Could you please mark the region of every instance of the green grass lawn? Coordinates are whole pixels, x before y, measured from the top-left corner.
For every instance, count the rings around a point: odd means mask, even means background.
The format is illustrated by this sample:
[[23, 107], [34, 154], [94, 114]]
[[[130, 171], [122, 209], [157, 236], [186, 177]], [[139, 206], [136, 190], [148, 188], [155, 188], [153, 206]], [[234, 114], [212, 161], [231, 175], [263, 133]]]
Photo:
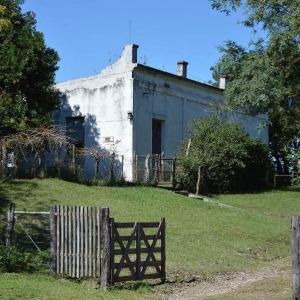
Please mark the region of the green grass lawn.
[[[107, 187], [85, 186], [54, 179], [45, 180], [17, 180], [11, 183], [0, 183], [0, 212], [4, 220], [9, 201], [16, 202], [16, 210], [49, 210], [50, 204], [79, 205], [109, 207], [111, 216], [118, 222], [145, 221], [159, 221], [161, 217], [166, 217], [166, 241], [167, 275], [178, 274], [182, 276], [190, 274], [206, 277], [221, 272], [258, 269], [269, 266], [276, 261], [289, 258], [291, 254], [291, 246], [290, 221], [292, 216], [297, 215], [300, 210], [300, 204], [299, 189], [276, 190], [256, 194], [238, 195], [223, 195], [213, 196], [213, 200], [233, 206], [231, 208], [184, 197], [163, 189], [143, 187]], [[8, 291], [10, 283], [13, 278], [18, 278], [26, 284], [30, 284], [31, 276], [21, 275], [2, 274], [0, 280], [6, 282]], [[121, 291], [123, 299], [134, 299], [131, 291]], [[80, 290], [85, 289], [81, 284], [67, 283], [63, 289], [68, 289], [68, 284], [77, 286], [79, 296]], [[61, 281], [45, 277], [54, 284], [62, 285]], [[107, 293], [112, 297], [117, 297], [114, 291]], [[48, 297], [43, 299], [64, 299], [51, 297], [47, 293]], [[147, 291], [147, 297], [151, 298], [152, 294]], [[32, 299], [28, 295], [22, 299]], [[8, 297], [4, 298], [0, 299], [13, 299]]]
[[99, 290], [90, 287], [87, 284], [73, 280], [67, 280], [63, 278], [53, 278], [47, 275], [35, 274], [30, 274], [0, 273], [0, 280], [1, 284], [0, 293], [0, 299], [3, 300], [29, 299], [54, 300], [79, 300], [86, 299], [90, 300], [97, 299], [131, 299], [135, 300], [144, 299], [152, 299], [153, 296], [150, 290], [141, 288], [135, 290], [124, 289], [120, 290], [114, 289], [107, 292], [99, 292]]
[[300, 213], [300, 201], [299, 197], [300, 193], [300, 187], [286, 187], [288, 188], [277, 189], [265, 192], [251, 194], [235, 195], [213, 195], [212, 198], [222, 203], [249, 210], [260, 212], [267, 214], [271, 214], [276, 215], [280, 217], [290, 219], [291, 217]]

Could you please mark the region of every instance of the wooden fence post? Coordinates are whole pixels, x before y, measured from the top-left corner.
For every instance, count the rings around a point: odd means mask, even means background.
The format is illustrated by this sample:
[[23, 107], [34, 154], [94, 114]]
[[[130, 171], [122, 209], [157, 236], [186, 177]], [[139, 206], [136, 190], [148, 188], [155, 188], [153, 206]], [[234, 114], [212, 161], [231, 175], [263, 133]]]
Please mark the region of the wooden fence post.
[[133, 164], [132, 168], [133, 172], [133, 176], [131, 177], [133, 177], [133, 181], [136, 182], [137, 182], [137, 157], [135, 151], [133, 154]]
[[110, 250], [111, 252], [110, 245], [110, 234], [109, 213], [109, 209], [108, 207], [106, 208], [101, 208], [100, 216], [101, 220], [101, 231], [103, 246], [101, 264], [100, 286], [101, 291], [106, 291], [107, 289], [107, 285], [109, 281], [110, 267]]
[[14, 219], [15, 203], [10, 202], [7, 215], [7, 229], [6, 246], [10, 247], [11, 245], [12, 247], [12, 240], [14, 224]]
[[121, 180], [123, 180], [124, 176], [124, 155], [121, 155]]
[[137, 155], [133, 156], [135, 157], [135, 182], [138, 182], [138, 173], [139, 163], [138, 156]]
[[76, 171], [75, 156], [75, 145], [73, 144], [71, 144], [72, 150], [72, 156], [71, 160], [72, 158], [72, 162], [71, 165], [72, 163], [73, 174], [76, 175]]
[[162, 218], [161, 220], [162, 224], [161, 235], [161, 249], [162, 247], [161, 258], [162, 264], [161, 269], [162, 275], [161, 279], [162, 283], [165, 283], [166, 279], [166, 250], [165, 239], [166, 225], [165, 218]]
[[199, 195], [200, 186], [201, 178], [201, 166], [199, 166], [198, 169], [198, 177], [196, 187], [196, 195]]
[[110, 160], [110, 168], [108, 182], [112, 184], [113, 183], [115, 182], [114, 171], [114, 163], [115, 159], [115, 155], [114, 151], [111, 155]]
[[293, 217], [291, 222], [292, 236], [292, 258], [293, 278], [293, 300], [300, 300], [300, 216], [296, 216], [294, 217]]
[[154, 164], [155, 168], [154, 173], [154, 184], [157, 185], [159, 181], [158, 175], [159, 163], [159, 157], [157, 154], [153, 156], [154, 161], [155, 159]]
[[57, 247], [57, 225], [56, 205], [55, 207], [54, 205], [50, 207], [50, 233], [51, 237], [50, 238], [50, 269], [51, 275], [55, 275], [57, 272], [56, 264], [57, 262], [57, 255], [56, 257]]
[[2, 159], [1, 164], [2, 162], [1, 169], [2, 174], [1, 175], [5, 177], [6, 173], [6, 149], [3, 145], [2, 150]]
[[145, 164], [145, 176], [144, 174], [145, 180], [145, 182], [148, 186], [150, 183], [150, 174], [149, 161], [150, 155], [148, 154], [146, 155]]
[[59, 143], [58, 147], [56, 160], [58, 165], [58, 178], [61, 178], [61, 153], [62, 143]]
[[159, 172], [159, 177], [158, 181], [161, 183], [165, 182], [163, 180], [163, 169], [162, 162], [163, 164], [163, 159], [162, 155], [157, 156], [159, 157], [159, 163], [158, 170], [159, 168], [158, 174]]
[[114, 218], [110, 218], [109, 220], [110, 236], [109, 235], [110, 241], [110, 263], [109, 261], [110, 266], [109, 270], [110, 272], [109, 277], [111, 286], [112, 285], [114, 284], [114, 262], [115, 264], [114, 257], [115, 259], [114, 252], [115, 248], [114, 233]]
[[176, 183], [176, 159], [177, 158], [173, 159], [172, 164], [172, 188], [175, 189]]

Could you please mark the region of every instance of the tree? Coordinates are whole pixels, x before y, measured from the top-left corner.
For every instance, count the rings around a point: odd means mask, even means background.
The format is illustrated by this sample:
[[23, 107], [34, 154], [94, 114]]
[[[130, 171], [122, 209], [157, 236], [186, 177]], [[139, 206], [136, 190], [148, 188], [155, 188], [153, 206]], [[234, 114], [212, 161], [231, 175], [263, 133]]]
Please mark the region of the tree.
[[300, 0], [269, 0], [259, 1], [249, 0], [245, 1], [237, 0], [210, 0], [212, 7], [228, 14], [239, 9], [243, 10], [245, 19], [242, 24], [253, 29], [255, 34], [259, 28], [264, 32], [264, 38], [254, 36], [247, 49], [231, 41], [227, 41], [224, 46], [219, 48], [222, 55], [216, 65], [212, 68], [214, 79], [218, 78], [220, 74], [229, 76], [230, 81], [225, 90], [225, 97], [228, 105], [234, 108], [239, 108], [251, 114], [268, 113], [269, 117], [269, 128], [270, 152], [275, 164], [275, 170], [279, 173], [288, 173], [297, 166], [298, 155], [300, 125], [298, 121], [300, 116], [300, 60], [299, 41], [300, 35]]
[[4, 28], [10, 25], [10, 23], [8, 19], [4, 18], [3, 19], [3, 14], [5, 10], [5, 6], [1, 5], [0, 6], [0, 30], [1, 32], [2, 28]]
[[265, 188], [268, 182], [269, 160], [267, 147], [259, 141], [251, 137], [241, 128], [239, 124], [227, 119], [221, 117], [216, 114], [212, 114], [206, 118], [202, 117], [190, 123], [190, 134], [182, 144], [178, 157], [182, 170], [177, 179], [182, 187], [190, 191], [195, 191], [199, 167], [201, 167], [201, 174], [200, 191], [219, 193], [251, 191]]
[[50, 113], [55, 108], [58, 103], [58, 91], [54, 88], [55, 78], [55, 72], [58, 68], [57, 64], [59, 60], [57, 52], [50, 48], [46, 47], [42, 33], [36, 30], [36, 23], [35, 16], [33, 12], [22, 13], [20, 5], [25, 1], [22, 0], [0, 0], [0, 7], [0, 98], [0, 136], [15, 133], [30, 127], [36, 127], [48, 125], [50, 121]]

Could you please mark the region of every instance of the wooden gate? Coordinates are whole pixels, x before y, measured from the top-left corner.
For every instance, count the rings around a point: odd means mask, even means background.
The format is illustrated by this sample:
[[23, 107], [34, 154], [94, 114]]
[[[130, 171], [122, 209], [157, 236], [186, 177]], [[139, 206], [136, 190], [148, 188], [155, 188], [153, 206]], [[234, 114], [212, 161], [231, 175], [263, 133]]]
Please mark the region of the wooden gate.
[[[162, 219], [161, 222], [135, 223], [115, 223], [113, 218], [110, 220], [111, 232], [111, 264], [110, 268], [111, 272], [110, 276], [111, 284], [117, 282], [133, 280], [151, 279], [160, 278], [163, 282], [165, 279], [165, 263], [166, 259], [165, 252], [165, 219]], [[131, 234], [127, 232], [132, 228]], [[150, 232], [154, 230], [156, 232]]]
[[108, 215], [108, 208], [71, 206], [58, 205], [51, 206], [50, 215], [51, 247], [51, 260], [50, 265], [53, 273], [63, 273], [75, 278], [86, 277], [90, 276], [95, 277], [100, 277], [101, 257], [101, 230], [103, 226], [103, 220], [106, 220], [103, 216]]
[[159, 159], [158, 179], [158, 183], [172, 183], [172, 184], [174, 188], [175, 181], [176, 161], [176, 159], [172, 158], [165, 158], [162, 156], [160, 156]]
[[174, 188], [175, 182], [176, 162], [176, 158], [166, 158], [162, 155], [156, 154], [151, 155], [134, 155], [133, 162], [134, 160], [133, 169], [133, 177], [134, 181], [139, 182], [143, 182], [149, 184], [161, 184], [168, 183], [173, 185]]

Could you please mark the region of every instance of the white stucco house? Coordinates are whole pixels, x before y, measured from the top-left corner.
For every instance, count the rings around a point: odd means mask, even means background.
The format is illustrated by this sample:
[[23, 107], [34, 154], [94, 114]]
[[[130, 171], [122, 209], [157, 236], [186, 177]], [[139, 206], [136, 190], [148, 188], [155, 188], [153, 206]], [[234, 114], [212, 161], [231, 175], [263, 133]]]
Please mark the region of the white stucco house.
[[[189, 120], [204, 116], [211, 110], [211, 104], [214, 100], [223, 102], [224, 85], [219, 88], [192, 80], [187, 77], [187, 62], [183, 61], [177, 63], [177, 74], [173, 74], [137, 63], [137, 57], [138, 45], [133, 44], [125, 46], [121, 57], [113, 64], [102, 70], [100, 74], [59, 83], [55, 86], [61, 91], [61, 108], [53, 113], [55, 123], [68, 127], [76, 128], [80, 140], [85, 147], [97, 145], [110, 151], [111, 147], [117, 147], [118, 154], [124, 156], [124, 175], [127, 180], [132, 180], [132, 159], [134, 152], [138, 155], [164, 153], [165, 156], [172, 156], [177, 153], [181, 142], [188, 132], [188, 124]], [[254, 137], [260, 138], [264, 143], [268, 143], [268, 128], [258, 132], [257, 126], [266, 119], [265, 115], [253, 117], [236, 112], [232, 117], [241, 122], [247, 132]], [[85, 177], [91, 176], [94, 168], [86, 162], [84, 166]]]

